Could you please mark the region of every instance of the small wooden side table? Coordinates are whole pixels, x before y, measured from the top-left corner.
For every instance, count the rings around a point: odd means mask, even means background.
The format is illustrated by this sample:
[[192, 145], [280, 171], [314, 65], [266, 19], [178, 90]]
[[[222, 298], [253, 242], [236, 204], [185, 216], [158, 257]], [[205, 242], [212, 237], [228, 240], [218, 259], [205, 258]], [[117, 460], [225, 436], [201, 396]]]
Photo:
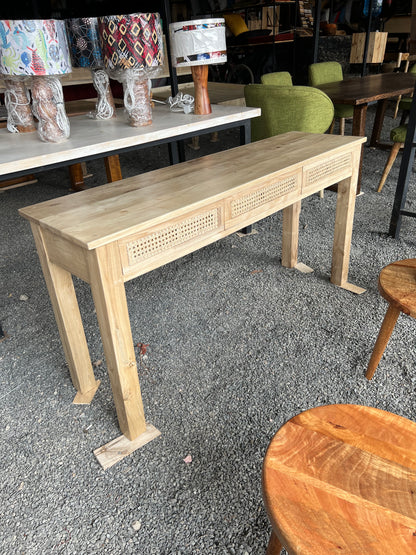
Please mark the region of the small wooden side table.
[[329, 405], [310, 409], [294, 417], [281, 427], [270, 443], [263, 465], [263, 492], [265, 504], [273, 529], [266, 555], [279, 554], [283, 545], [289, 554], [316, 555], [335, 553], [362, 555], [393, 553], [403, 555], [416, 554], [416, 423], [391, 413], [374, 408], [354, 405]]
[[378, 288], [381, 295], [389, 304], [388, 308], [381, 327], [367, 368], [366, 375], [367, 379], [371, 380], [382, 357], [395, 326], [400, 313], [416, 318], [416, 259], [407, 259], [397, 261], [388, 265], [382, 269], [379, 275]]

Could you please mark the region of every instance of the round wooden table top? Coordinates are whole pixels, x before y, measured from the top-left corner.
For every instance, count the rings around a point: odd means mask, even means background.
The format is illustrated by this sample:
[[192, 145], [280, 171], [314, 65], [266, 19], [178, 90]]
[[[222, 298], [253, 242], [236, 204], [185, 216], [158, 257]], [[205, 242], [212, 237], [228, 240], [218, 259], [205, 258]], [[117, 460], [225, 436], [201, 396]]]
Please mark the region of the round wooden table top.
[[404, 313], [416, 318], [416, 259], [405, 259], [390, 264], [382, 269], [379, 275], [379, 280], [378, 285], [380, 293], [389, 303]]
[[391, 413], [374, 408], [354, 405], [328, 405], [307, 410], [291, 419], [281, 427], [269, 445], [263, 465], [263, 496], [274, 533], [290, 554], [311, 554], [322, 555], [332, 553], [362, 555], [379, 554], [414, 555], [416, 551], [416, 423]]

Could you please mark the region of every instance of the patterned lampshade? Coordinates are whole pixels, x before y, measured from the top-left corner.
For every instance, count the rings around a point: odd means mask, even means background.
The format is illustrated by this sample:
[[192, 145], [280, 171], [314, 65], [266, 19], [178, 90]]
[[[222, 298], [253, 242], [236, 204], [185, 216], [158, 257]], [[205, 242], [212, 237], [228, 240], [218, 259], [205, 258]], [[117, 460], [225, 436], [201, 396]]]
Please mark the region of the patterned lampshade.
[[172, 63], [174, 67], [191, 66], [198, 66], [212, 64], [219, 64], [227, 62], [225, 30], [225, 20], [222, 18], [205, 19], [171, 23], [169, 27], [170, 30]]
[[79, 68], [91, 68], [91, 69], [104, 67], [104, 64], [101, 47], [98, 29], [98, 22], [97, 18], [74, 18], [66, 20], [66, 26], [71, 55], [72, 65]]
[[64, 21], [51, 20], [0, 20], [0, 33], [2, 40], [0, 47], [0, 74], [11, 76], [63, 75], [72, 71], [69, 51]]
[[116, 15], [100, 17], [98, 21], [105, 67], [109, 70], [121, 70], [130, 69], [143, 70], [155, 69], [163, 64], [163, 41], [159, 13], [136, 13], [128, 15]]

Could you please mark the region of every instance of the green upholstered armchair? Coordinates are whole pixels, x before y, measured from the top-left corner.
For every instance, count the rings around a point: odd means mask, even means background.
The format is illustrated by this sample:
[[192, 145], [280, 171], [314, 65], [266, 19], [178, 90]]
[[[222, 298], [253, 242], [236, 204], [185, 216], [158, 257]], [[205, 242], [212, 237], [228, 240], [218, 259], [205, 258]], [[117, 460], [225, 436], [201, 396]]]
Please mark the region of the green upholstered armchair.
[[285, 71], [275, 72], [261, 75], [261, 83], [266, 85], [287, 86], [293, 86], [292, 78], [290, 73]]
[[[309, 86], [318, 87], [324, 84], [343, 80], [343, 75], [342, 66], [337, 62], [322, 62], [320, 63], [311, 64], [308, 69], [309, 81]], [[344, 135], [345, 125], [345, 118], [353, 118], [354, 107], [348, 105], [336, 104], [334, 106], [335, 112], [334, 117], [340, 119], [340, 135]], [[333, 127], [332, 123], [330, 131], [332, 134]]]
[[261, 107], [261, 116], [253, 119], [251, 124], [252, 134], [252, 140], [254, 141], [291, 131], [301, 131], [315, 133], [324, 133], [330, 126], [334, 116], [334, 105], [328, 96], [318, 89], [306, 86], [281, 86], [257, 84], [250, 84], [244, 90], [247, 107]]

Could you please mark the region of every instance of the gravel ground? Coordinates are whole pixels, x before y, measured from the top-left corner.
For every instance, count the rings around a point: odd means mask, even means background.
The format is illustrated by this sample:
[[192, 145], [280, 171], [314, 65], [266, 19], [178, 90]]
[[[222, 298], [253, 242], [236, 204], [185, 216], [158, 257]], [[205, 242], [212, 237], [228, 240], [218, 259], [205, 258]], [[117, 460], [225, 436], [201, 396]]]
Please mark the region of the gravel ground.
[[[400, 159], [395, 165], [381, 194], [375, 192], [388, 152], [365, 148], [362, 195], [357, 197], [349, 280], [367, 289], [360, 297], [329, 284], [336, 193], [326, 192], [323, 200], [316, 195], [305, 200], [301, 212], [299, 259], [316, 270], [308, 275], [280, 267], [281, 212], [254, 225], [258, 233], [243, 238], [233, 235], [126, 284], [134, 343], [149, 344], [146, 358], [140, 364], [139, 372], [146, 417], [163, 435], [104, 472], [91, 451], [120, 435], [89, 286], [76, 279], [75, 283], [91, 353], [101, 385], [90, 406], [72, 405], [74, 393], [28, 222], [18, 216], [18, 208], [68, 193], [69, 180], [66, 168], [40, 173], [36, 184], [1, 192], [0, 319], [9, 337], [0, 343], [1, 441], [0, 459], [1, 521], [0, 552], [5, 554], [86, 553], [136, 554], [264, 554], [270, 531], [261, 496], [261, 463], [272, 436], [286, 420], [303, 410], [327, 403], [354, 403], [373, 406], [416, 419], [414, 357], [414, 320], [402, 315], [373, 380], [369, 383], [363, 375], [387, 306], [377, 291], [377, 278], [381, 268], [392, 261], [415, 256], [415, 221], [404, 219], [400, 241], [387, 236]], [[167, 148], [163, 146], [120, 157], [125, 177], [168, 164]], [[188, 159], [239, 143], [236, 131], [221, 132], [219, 143], [211, 143], [208, 135], [201, 137], [201, 151], [187, 150]], [[104, 164], [100, 160], [87, 165], [93, 174], [87, 183], [91, 187], [105, 183]], [[383, 130], [386, 137], [395, 123], [389, 114]], [[410, 189], [409, 206], [415, 205], [415, 190]], [[369, 108], [368, 135], [375, 109]], [[190, 454], [192, 463], [183, 461]]]

